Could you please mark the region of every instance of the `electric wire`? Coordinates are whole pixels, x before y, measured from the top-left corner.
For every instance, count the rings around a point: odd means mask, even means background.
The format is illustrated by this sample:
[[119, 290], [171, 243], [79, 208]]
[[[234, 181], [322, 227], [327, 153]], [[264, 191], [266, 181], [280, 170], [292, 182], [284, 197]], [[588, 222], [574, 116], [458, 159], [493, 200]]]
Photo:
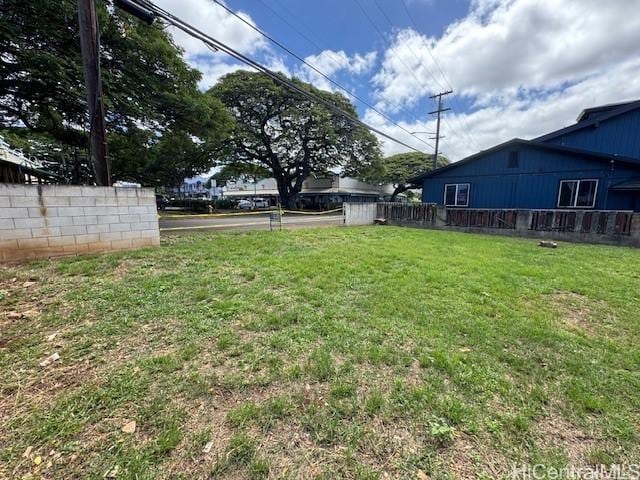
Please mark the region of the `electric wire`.
[[357, 95], [351, 92], [346, 88], [320, 70], [315, 66], [274, 38], [242, 17], [234, 11], [225, 5], [219, 0], [212, 0], [230, 14], [238, 19], [255, 31], [292, 56], [314, 71], [333, 85], [345, 92], [346, 94], [365, 105], [373, 111], [392, 124], [422, 143], [434, 149], [432, 144], [423, 140], [404, 127], [397, 123], [387, 115]]
[[237, 51], [220, 41], [210, 36], [176, 16], [158, 6], [149, 0], [134, 0], [134, 1], [150, 10], [158, 16], [182, 31], [206, 44], [218, 49], [239, 61], [267, 75], [275, 81], [309, 99], [322, 104], [331, 111], [340, 115], [352, 123], [363, 127], [387, 139], [397, 143], [416, 152], [426, 153], [362, 121], [328, 101], [310, 92], [290, 81], [284, 77]]

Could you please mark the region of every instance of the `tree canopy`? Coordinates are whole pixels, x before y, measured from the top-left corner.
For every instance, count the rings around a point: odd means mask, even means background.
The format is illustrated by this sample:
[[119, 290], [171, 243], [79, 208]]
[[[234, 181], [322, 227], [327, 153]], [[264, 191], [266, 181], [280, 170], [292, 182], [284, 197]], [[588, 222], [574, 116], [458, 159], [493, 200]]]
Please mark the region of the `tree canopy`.
[[[321, 103], [312, 100], [281, 85], [264, 74], [244, 71], [238, 71], [225, 76], [208, 93], [224, 103], [234, 118], [235, 126], [226, 142], [221, 161], [228, 164], [259, 166], [268, 169], [276, 180], [281, 201], [288, 208], [294, 207], [303, 183], [311, 174], [322, 175], [331, 169], [349, 164], [365, 163], [379, 157], [379, 147], [377, 139], [365, 128], [353, 124], [342, 115], [333, 112]], [[355, 108], [343, 95], [320, 90], [297, 79], [292, 79], [296, 85], [324, 99], [353, 116], [358, 116]]]
[[222, 169], [211, 177], [216, 180], [221, 184], [231, 180], [247, 180], [253, 182], [269, 177], [272, 174], [270, 170], [261, 165], [256, 164], [235, 162], [224, 165]]
[[[210, 167], [212, 163], [210, 146], [217, 143], [230, 129], [231, 118], [219, 100], [198, 90], [201, 73], [186, 64], [179, 49], [160, 25], [149, 26], [116, 8], [107, 8], [106, 2], [97, 2], [101, 43], [101, 63], [109, 147], [113, 178], [137, 181], [147, 185], [172, 184]], [[78, 148], [86, 149], [88, 118], [77, 22], [77, 2], [73, 0], [2, 0], [0, 23], [0, 127], [18, 130], [17, 136], [38, 135], [39, 149], [45, 140], [62, 153]]]
[[[394, 191], [391, 198], [393, 202], [399, 194], [403, 193], [412, 188], [422, 188], [418, 185], [414, 185], [409, 182], [410, 179], [433, 169], [433, 155], [429, 155], [419, 152], [405, 152], [386, 157], [373, 162], [363, 168], [359, 168], [358, 165], [350, 166], [348, 170], [350, 174], [360, 177], [367, 181], [374, 183], [391, 183], [394, 187]], [[449, 162], [445, 156], [438, 155], [438, 167], [446, 166]]]

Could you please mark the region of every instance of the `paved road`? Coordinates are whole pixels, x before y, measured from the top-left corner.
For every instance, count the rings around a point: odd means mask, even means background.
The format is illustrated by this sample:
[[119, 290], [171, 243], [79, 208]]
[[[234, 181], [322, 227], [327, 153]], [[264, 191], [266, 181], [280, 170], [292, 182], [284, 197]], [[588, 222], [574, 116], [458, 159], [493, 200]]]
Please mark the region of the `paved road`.
[[[182, 216], [160, 217], [159, 221], [161, 234], [166, 235], [171, 235], [201, 231], [256, 230], [269, 230], [269, 214], [249, 214], [233, 216]], [[342, 213], [334, 214], [313, 215], [309, 214], [285, 214], [282, 218], [283, 229], [339, 225], [343, 224]]]

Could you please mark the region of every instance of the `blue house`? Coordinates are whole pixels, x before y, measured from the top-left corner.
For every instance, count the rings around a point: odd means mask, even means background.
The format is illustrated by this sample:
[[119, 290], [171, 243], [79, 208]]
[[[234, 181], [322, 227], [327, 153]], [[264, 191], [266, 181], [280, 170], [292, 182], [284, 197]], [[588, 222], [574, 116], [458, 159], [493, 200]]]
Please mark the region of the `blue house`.
[[495, 209], [580, 209], [640, 211], [640, 100], [631, 102], [590, 108], [580, 114], [575, 124], [531, 140], [514, 139], [470, 156], [464, 159], [415, 178], [411, 181], [423, 186], [423, 202], [462, 208]]

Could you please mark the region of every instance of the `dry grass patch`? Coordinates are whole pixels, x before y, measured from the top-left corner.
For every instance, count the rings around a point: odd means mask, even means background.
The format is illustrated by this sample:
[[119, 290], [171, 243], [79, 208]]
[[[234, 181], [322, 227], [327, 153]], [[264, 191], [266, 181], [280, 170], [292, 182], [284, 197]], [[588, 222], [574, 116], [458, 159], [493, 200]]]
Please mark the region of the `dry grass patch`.
[[606, 316], [610, 315], [611, 310], [603, 301], [595, 301], [586, 296], [571, 292], [557, 292], [549, 296], [550, 300], [559, 313], [561, 322], [570, 329], [577, 330], [587, 335], [597, 335], [602, 327], [608, 323], [612, 323], [615, 319], [607, 318], [599, 318], [602, 312], [608, 312]]

